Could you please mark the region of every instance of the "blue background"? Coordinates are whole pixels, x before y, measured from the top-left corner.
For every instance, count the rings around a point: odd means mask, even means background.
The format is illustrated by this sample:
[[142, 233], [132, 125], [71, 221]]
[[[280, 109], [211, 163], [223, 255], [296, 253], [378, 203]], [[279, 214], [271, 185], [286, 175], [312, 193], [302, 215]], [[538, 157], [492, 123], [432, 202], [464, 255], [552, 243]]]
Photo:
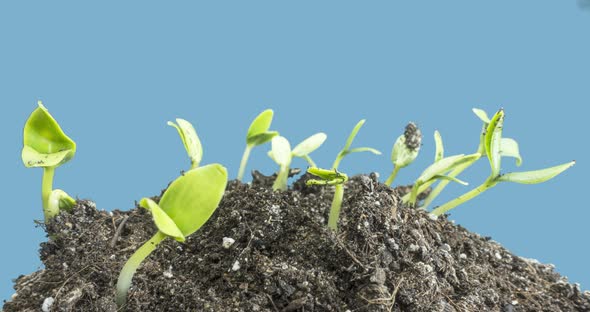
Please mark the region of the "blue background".
[[[574, 1], [523, 0], [519, 1], [219, 1], [215, 3], [137, 1], [84, 3], [77, 1], [45, 2], [16, 1], [0, 3], [0, 129], [2, 144], [0, 159], [3, 201], [0, 235], [3, 239], [0, 276], [0, 298], [7, 299], [13, 293], [11, 279], [39, 268], [38, 244], [45, 239], [43, 229], [35, 228], [33, 220], [43, 219], [40, 200], [41, 169], [24, 169], [20, 157], [23, 124], [40, 99], [79, 146], [75, 159], [57, 170], [54, 185], [77, 197], [93, 199], [102, 209], [131, 209], [135, 200], [156, 194], [190, 164], [176, 131], [165, 123], [179, 116], [194, 123], [204, 146], [204, 163], [221, 162], [235, 178], [244, 146], [245, 133], [252, 118], [265, 108], [275, 109], [273, 127], [295, 144], [319, 130], [329, 134], [325, 145], [311, 156], [322, 166], [329, 166], [354, 124], [361, 118], [368, 119], [354, 145], [380, 148], [385, 155], [355, 154], [345, 158], [340, 169], [351, 174], [378, 171], [384, 181], [391, 169], [389, 155], [393, 142], [408, 121], [418, 122], [426, 136], [419, 160], [399, 173], [397, 183], [411, 183], [433, 159], [433, 132], [436, 128], [442, 133], [448, 155], [476, 151], [481, 123], [470, 110], [477, 106], [491, 113], [501, 107], [506, 109], [505, 135], [519, 140], [524, 162], [521, 170], [531, 170], [577, 159], [577, 165], [556, 179], [540, 185], [502, 184], [453, 211], [451, 218], [468, 229], [493, 238], [518, 255], [556, 264], [558, 271], [588, 289], [590, 285], [588, 244], [590, 211], [586, 198], [588, 175], [587, 106], [590, 102], [590, 13]], [[269, 145], [253, 150], [248, 167], [270, 174], [277, 166], [265, 155]], [[482, 161], [462, 177], [475, 185], [486, 178], [489, 164]], [[438, 205], [469, 189], [454, 184], [437, 200]], [[505, 172], [517, 169], [509, 159], [502, 164]], [[306, 167], [299, 159], [293, 166]]]

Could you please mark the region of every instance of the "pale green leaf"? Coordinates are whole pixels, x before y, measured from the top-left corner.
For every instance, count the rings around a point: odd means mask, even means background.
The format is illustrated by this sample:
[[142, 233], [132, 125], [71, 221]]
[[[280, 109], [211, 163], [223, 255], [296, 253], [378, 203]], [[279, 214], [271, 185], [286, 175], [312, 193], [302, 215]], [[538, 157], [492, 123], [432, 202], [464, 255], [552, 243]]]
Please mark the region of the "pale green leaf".
[[538, 170], [522, 172], [515, 172], [502, 175], [498, 178], [498, 181], [507, 182], [512, 182], [524, 184], [535, 184], [544, 182], [553, 178], [574, 165], [575, 161], [571, 162], [549, 168]]
[[251, 137], [247, 138], [247, 144], [251, 146], [255, 146], [264, 144], [272, 140], [272, 138], [280, 134], [276, 131], [270, 131], [266, 132], [260, 133]]
[[514, 139], [508, 138], [502, 138], [501, 141], [500, 151], [500, 155], [503, 157], [512, 157], [516, 159], [516, 164], [517, 166], [521, 166], [522, 162], [522, 160], [521, 156], [519, 152], [519, 148], [518, 144]]
[[211, 164], [204, 166], [198, 167], [189, 171], [172, 182], [160, 200], [159, 205], [174, 222], [182, 232], [184, 236], [188, 236], [198, 230], [209, 218], [216, 209], [224, 193], [227, 182], [227, 171], [221, 164]]
[[342, 184], [348, 180], [348, 176], [345, 174], [334, 169], [324, 169], [315, 167], [311, 167], [306, 171], [319, 178], [321, 180], [311, 179], [305, 182], [308, 185], [331, 185]]
[[451, 176], [445, 175], [436, 175], [430, 180], [444, 180], [454, 182], [467, 186], [469, 184], [466, 182]]
[[349, 150], [349, 153], [369, 152], [370, 152], [376, 155], [381, 155], [382, 153], [378, 150], [373, 148], [367, 147], [357, 147], [359, 148], [354, 148]]
[[176, 128], [186, 150], [188, 155], [191, 160], [192, 168], [198, 167], [202, 159], [203, 153], [202, 145], [194, 128], [191, 123], [183, 119], [178, 118], [176, 119], [177, 125], [170, 121], [166, 124], [175, 128]]
[[486, 132], [485, 139], [485, 143], [486, 153], [489, 160], [492, 173], [490, 174], [493, 176], [499, 175], [501, 164], [501, 158], [500, 151], [504, 117], [504, 112], [501, 108], [493, 117], [488, 126]]
[[327, 137], [325, 133], [320, 132], [309, 137], [297, 145], [292, 151], [293, 156], [302, 157], [309, 154], [318, 148], [323, 144]]
[[56, 211], [65, 210], [70, 211], [74, 207], [76, 203], [75, 199], [71, 197], [64, 191], [60, 189], [56, 189], [51, 192], [48, 200], [49, 210], [52, 211]]
[[424, 171], [417, 180], [416, 184], [421, 184], [426, 182], [433, 178], [434, 176], [441, 175], [452, 170], [458, 166], [467, 162], [472, 161], [480, 157], [480, 153], [466, 155], [462, 154], [445, 157], [429, 166]]
[[144, 198], [140, 201], [139, 205], [144, 208], [150, 211], [152, 215], [154, 221], [159, 231], [181, 242], [185, 242], [185, 237], [182, 232], [178, 227], [173, 219], [168, 216], [162, 209], [159, 205], [149, 198]]
[[343, 149], [344, 150], [346, 151], [350, 149], [350, 147], [356, 136], [361, 127], [363, 126], [366, 120], [364, 118], [357, 123], [351, 132], [349, 136]]
[[420, 149], [411, 150], [413, 149], [408, 148], [405, 142], [406, 139], [404, 135], [400, 135], [396, 140], [392, 149], [391, 156], [391, 160], [394, 165], [399, 168], [405, 167], [414, 161], [418, 155]]
[[272, 147], [272, 157], [275, 162], [281, 166], [289, 166], [291, 162], [292, 157], [290, 145], [287, 139], [281, 136], [277, 136], [273, 138], [271, 143]]
[[442, 138], [439, 131], [437, 130], [435, 130], [434, 135], [435, 144], [436, 148], [435, 153], [435, 157], [434, 162], [438, 161], [444, 157], [444, 147], [443, 143]]
[[22, 160], [26, 167], [57, 167], [74, 157], [76, 150], [76, 144], [63, 131], [55, 119], [50, 114], [39, 100], [38, 108], [34, 110], [25, 124], [23, 134], [23, 143]]
[[473, 108], [472, 110], [476, 116], [486, 124], [490, 124], [490, 120], [487, 114], [484, 110], [476, 108]]

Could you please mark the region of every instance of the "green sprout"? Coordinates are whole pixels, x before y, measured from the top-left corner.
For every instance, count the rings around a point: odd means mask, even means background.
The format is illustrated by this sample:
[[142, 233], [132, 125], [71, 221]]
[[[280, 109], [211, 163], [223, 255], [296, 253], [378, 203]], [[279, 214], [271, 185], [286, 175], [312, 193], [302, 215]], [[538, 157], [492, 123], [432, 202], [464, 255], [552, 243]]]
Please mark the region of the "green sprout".
[[155, 235], [140, 247], [128, 260], [121, 271], [116, 286], [116, 301], [119, 307], [123, 307], [126, 303], [127, 295], [134, 274], [141, 263], [157, 246], [161, 242], [169, 236], [180, 242], [184, 242], [187, 237], [199, 229], [202, 225], [206, 223], [219, 204], [224, 193], [227, 182], [227, 171], [222, 165], [212, 164], [193, 169], [183, 175], [170, 184], [158, 203], [148, 198], [143, 198], [140, 202], [140, 206], [150, 211], [158, 231]]
[[336, 231], [344, 193], [343, 185], [348, 179], [345, 174], [338, 172], [338, 167], [342, 159], [349, 154], [359, 152], [370, 152], [377, 155], [381, 155], [381, 152], [373, 148], [368, 147], [350, 148], [358, 132], [365, 122], [364, 118], [357, 123], [351, 132], [343, 148], [338, 154], [332, 166], [332, 170], [321, 169], [313, 167], [308, 169], [308, 172], [321, 178], [321, 181], [315, 180], [309, 180], [306, 184], [311, 185], [315, 184], [328, 185], [335, 185], [335, 190], [328, 222], [328, 227], [333, 230]]
[[191, 123], [183, 119], [177, 118], [175, 123], [168, 121], [168, 125], [176, 128], [191, 161], [191, 169], [197, 168], [202, 160], [203, 151], [201, 143], [197, 134], [194, 128]]
[[287, 182], [290, 170], [290, 166], [293, 157], [298, 157], [302, 158], [308, 162], [310, 166], [315, 167], [315, 164], [309, 155], [313, 151], [320, 147], [327, 138], [326, 134], [320, 132], [309, 137], [300, 143], [292, 150], [287, 139], [281, 136], [274, 136], [271, 142], [272, 148], [268, 153], [268, 156], [279, 165], [279, 172], [273, 186], [273, 190], [280, 190], [282, 191], [287, 190]]
[[403, 135], [399, 136], [393, 146], [391, 156], [391, 160], [394, 166], [394, 169], [384, 184], [391, 186], [400, 169], [405, 167], [412, 163], [416, 158], [418, 156], [421, 145], [422, 134], [419, 128], [411, 121], [406, 127]]
[[[472, 190], [444, 204], [433, 210], [432, 214], [438, 216], [475, 197], [498, 184], [500, 182], [512, 182], [524, 184], [535, 184], [544, 182], [553, 178], [574, 165], [575, 161], [544, 169], [524, 172], [516, 172], [504, 174], [500, 173], [502, 156], [509, 156], [517, 158], [517, 164], [521, 163], [521, 159], [518, 150], [518, 146], [514, 140], [503, 140], [502, 135], [504, 119], [504, 110], [500, 109], [489, 121], [485, 132], [483, 144], [485, 152], [490, 164], [491, 172], [487, 179], [480, 185]], [[475, 113], [486, 122], [488, 120], [487, 115], [481, 113], [484, 112], [480, 110]]]
[[310, 179], [306, 181], [306, 185], [335, 185], [335, 192], [330, 211], [328, 222], [328, 227], [336, 232], [343, 196], [343, 189], [342, 185], [349, 179], [347, 175], [335, 169], [329, 170], [315, 167], [311, 167], [306, 171], [321, 179]]
[[22, 154], [22, 161], [26, 167], [40, 167], [44, 168], [42, 182], [42, 203], [45, 221], [46, 222], [59, 213], [60, 209], [70, 209], [75, 205], [75, 200], [62, 190], [57, 189], [53, 191], [53, 181], [55, 169], [68, 161], [74, 157], [76, 150], [76, 143], [66, 135], [57, 122], [43, 105], [41, 101], [38, 101], [38, 107], [32, 113], [26, 122], [24, 129], [24, 136]]
[[273, 116], [273, 112], [270, 108], [261, 113], [254, 119], [249, 128], [247, 133], [246, 140], [246, 146], [241, 162], [238, 174], [237, 179], [241, 181], [243, 177], [248, 159], [251, 151], [255, 146], [261, 145], [269, 141], [274, 137], [278, 135], [278, 131], [269, 131], [272, 121]]

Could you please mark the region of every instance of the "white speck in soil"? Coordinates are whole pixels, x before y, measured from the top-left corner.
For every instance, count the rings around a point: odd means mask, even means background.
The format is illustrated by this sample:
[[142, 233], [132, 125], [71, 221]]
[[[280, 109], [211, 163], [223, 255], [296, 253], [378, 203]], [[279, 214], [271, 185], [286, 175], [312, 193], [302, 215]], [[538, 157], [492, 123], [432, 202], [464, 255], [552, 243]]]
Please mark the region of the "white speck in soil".
[[438, 220], [438, 216], [435, 215], [431, 213], [428, 214], [429, 219], [433, 221], [437, 221]]
[[167, 270], [163, 272], [163, 276], [167, 278], [173, 278], [172, 267], [173, 266], [169, 266], [168, 270]]
[[452, 251], [451, 250], [451, 249], [450, 245], [449, 245], [445, 243], [445, 245], [444, 243], [441, 247], [441, 250], [448, 252]]
[[46, 297], [42, 304], [41, 310], [44, 312], [50, 312], [52, 306], [54, 302], [54, 298], [50, 297]]
[[235, 240], [233, 238], [227, 237], [223, 237], [223, 241], [222, 244], [223, 248], [228, 249], [235, 243]]
[[459, 256], [460, 259], [463, 260], [467, 259], [467, 255], [463, 253], [462, 252]]
[[419, 246], [414, 244], [410, 244], [408, 248], [410, 251], [411, 252], [415, 252], [419, 250], [420, 248]]
[[519, 301], [518, 303], [518, 300], [514, 300], [510, 303], [513, 305], [518, 305]]
[[63, 269], [68, 269], [68, 267], [69, 267], [67, 263], [63, 262], [65, 263], [62, 263], [62, 266], [65, 268]]
[[231, 269], [233, 271], [238, 271], [241, 267], [239, 261], [236, 260], [233, 265]]
[[112, 260], [116, 259], [116, 255], [114, 254], [110, 256], [111, 261]]
[[502, 258], [502, 257], [499, 252], [496, 252], [495, 255], [494, 255], [496, 259], [501, 260]]

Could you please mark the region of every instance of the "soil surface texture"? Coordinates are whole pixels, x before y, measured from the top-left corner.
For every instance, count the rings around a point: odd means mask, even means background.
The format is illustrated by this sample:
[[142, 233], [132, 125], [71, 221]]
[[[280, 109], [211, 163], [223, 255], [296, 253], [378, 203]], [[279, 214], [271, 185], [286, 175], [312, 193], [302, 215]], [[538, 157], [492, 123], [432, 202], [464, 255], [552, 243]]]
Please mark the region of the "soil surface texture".
[[[433, 220], [426, 212], [401, 205], [400, 196], [407, 188], [392, 189], [377, 182], [375, 174], [356, 176], [346, 183], [339, 227], [336, 234], [326, 227], [333, 191], [333, 187], [305, 186], [305, 174], [287, 192], [272, 192], [273, 179], [257, 174], [252, 184], [231, 181], [219, 207], [209, 221], [183, 244], [167, 238], [142, 264], [134, 276], [126, 311], [242, 311], [246, 312], [379, 311], [499, 311], [503, 312], [530, 311], [590, 311], [590, 295], [555, 272], [554, 267], [514, 255], [492, 240], [470, 232], [443, 217]], [[80, 200], [72, 213], [64, 212], [45, 225], [49, 241], [41, 243], [40, 256], [45, 268], [31, 274], [18, 277], [15, 282], [16, 294], [4, 306], [4, 312], [47, 311], [118, 311], [114, 302], [115, 286], [120, 270], [132, 253], [156, 232], [150, 213], [142, 208], [109, 212], [97, 209], [93, 202]]]

